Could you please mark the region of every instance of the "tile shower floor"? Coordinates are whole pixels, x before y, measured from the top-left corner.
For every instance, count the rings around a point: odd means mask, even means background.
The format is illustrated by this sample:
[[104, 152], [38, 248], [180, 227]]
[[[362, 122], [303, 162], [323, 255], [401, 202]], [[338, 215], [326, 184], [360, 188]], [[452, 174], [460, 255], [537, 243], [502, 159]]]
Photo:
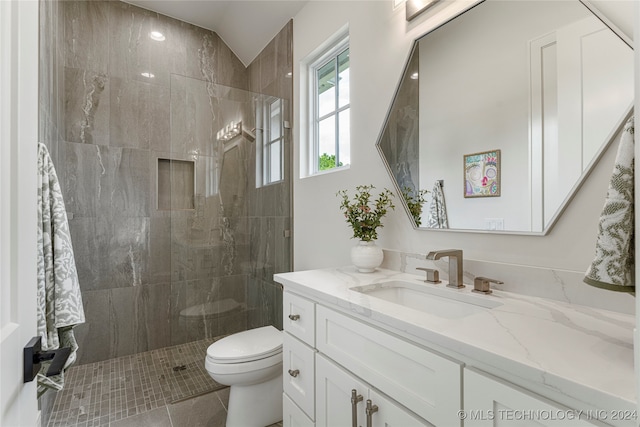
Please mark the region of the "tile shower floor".
[[204, 367], [204, 360], [207, 348], [214, 340], [208, 339], [131, 355], [94, 363], [70, 367], [65, 376], [65, 388], [57, 394], [52, 411], [48, 426], [109, 426], [120, 420], [156, 410], [186, 398], [225, 388], [209, 376]]

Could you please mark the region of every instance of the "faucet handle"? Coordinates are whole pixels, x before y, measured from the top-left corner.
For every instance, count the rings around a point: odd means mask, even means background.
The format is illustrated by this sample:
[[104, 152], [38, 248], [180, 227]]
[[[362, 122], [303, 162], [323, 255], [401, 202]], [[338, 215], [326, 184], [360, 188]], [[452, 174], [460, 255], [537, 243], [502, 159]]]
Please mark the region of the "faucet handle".
[[426, 272], [426, 278], [424, 281], [428, 283], [432, 283], [434, 284], [441, 283], [441, 280], [439, 280], [439, 271], [435, 269], [417, 267], [416, 270], [421, 270]]
[[486, 294], [491, 294], [492, 292], [490, 287], [490, 283], [503, 284], [504, 282], [495, 279], [483, 277], [474, 277], [474, 289], [471, 291]]

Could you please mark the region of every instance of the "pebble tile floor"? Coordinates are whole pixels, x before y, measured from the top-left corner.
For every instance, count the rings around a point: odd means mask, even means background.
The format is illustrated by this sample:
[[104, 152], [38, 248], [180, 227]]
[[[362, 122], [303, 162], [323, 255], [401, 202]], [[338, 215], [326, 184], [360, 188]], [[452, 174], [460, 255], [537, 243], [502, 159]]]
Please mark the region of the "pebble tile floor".
[[205, 427], [224, 426], [229, 393], [228, 388], [215, 382], [204, 369], [204, 359], [207, 347], [214, 341], [210, 339], [185, 344], [73, 367], [66, 372], [64, 389], [57, 394], [47, 427], [91, 427], [95, 426], [120, 427], [156, 426], [161, 427]]

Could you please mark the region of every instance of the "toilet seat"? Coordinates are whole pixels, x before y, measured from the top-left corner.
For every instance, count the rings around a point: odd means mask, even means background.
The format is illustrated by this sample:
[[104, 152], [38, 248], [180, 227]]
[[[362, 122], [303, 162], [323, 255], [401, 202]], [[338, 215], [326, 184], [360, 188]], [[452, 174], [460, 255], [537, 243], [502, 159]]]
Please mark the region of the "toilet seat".
[[267, 326], [242, 332], [228, 336], [210, 345], [205, 360], [205, 368], [213, 380], [220, 384], [230, 386], [226, 425], [230, 427], [265, 426], [283, 419], [283, 352], [282, 348], [283, 338], [282, 332], [271, 326]]
[[280, 354], [280, 362], [282, 359], [282, 332], [272, 326], [266, 326], [234, 334], [215, 342], [208, 347], [206, 359], [211, 364], [219, 365], [226, 364], [241, 364], [271, 358]]
[[282, 355], [282, 351], [271, 356], [256, 360], [237, 363], [221, 363], [207, 357], [205, 361], [205, 370], [211, 374], [224, 375], [243, 374], [252, 372], [256, 372], [261, 370], [270, 368], [277, 365], [282, 365], [283, 358]]

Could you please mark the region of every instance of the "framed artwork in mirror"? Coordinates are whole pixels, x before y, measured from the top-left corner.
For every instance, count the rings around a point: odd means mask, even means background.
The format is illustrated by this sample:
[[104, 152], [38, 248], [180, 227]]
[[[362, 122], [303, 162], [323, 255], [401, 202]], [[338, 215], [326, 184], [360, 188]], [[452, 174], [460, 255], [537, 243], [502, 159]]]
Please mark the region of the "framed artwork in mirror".
[[500, 149], [493, 150], [464, 155], [463, 158], [464, 182], [464, 198], [485, 197], [497, 197], [501, 195], [500, 174]]

